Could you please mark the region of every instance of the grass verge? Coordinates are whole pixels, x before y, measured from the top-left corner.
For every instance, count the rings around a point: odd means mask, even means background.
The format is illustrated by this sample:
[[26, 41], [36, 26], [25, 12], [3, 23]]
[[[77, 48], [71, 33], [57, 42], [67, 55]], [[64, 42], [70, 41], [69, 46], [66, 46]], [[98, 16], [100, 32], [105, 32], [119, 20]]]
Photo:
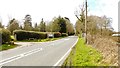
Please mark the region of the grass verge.
[[0, 51], [2, 51], [14, 48], [18, 46], [19, 45], [14, 44], [14, 45], [7, 44], [4, 44], [0, 45]]
[[85, 45], [84, 43], [84, 39], [83, 38], [79, 38], [79, 39], [76, 45], [72, 50], [70, 54], [63, 64], [62, 66], [103, 66], [103, 64], [98, 63], [102, 60], [102, 56], [100, 52], [99, 52], [95, 49], [88, 45]]
[[16, 41], [19, 42], [44, 42], [57, 40], [65, 37], [60, 37], [58, 38], [50, 38], [44, 39], [40, 39], [28, 40]]
[[[60, 37], [58, 38], [52, 38], [42, 39], [36, 40], [38, 39], [33, 40], [29, 40], [17, 41], [18, 42], [44, 42], [57, 40], [65, 37]], [[7, 44], [4, 44], [0, 45], [0, 51], [2, 51], [14, 48], [18, 46], [19, 45], [13, 44], [15, 45]]]

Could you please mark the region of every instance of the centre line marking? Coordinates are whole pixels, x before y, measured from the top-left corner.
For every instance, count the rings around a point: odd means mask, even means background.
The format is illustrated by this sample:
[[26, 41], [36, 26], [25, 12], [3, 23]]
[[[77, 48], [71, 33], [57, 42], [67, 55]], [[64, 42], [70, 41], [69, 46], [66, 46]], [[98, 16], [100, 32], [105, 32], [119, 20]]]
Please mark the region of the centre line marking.
[[17, 55], [18, 56], [14, 56], [0, 61], [0, 65], [2, 65], [13, 61], [24, 57], [38, 52], [44, 50], [42, 48], [38, 48], [33, 50]]

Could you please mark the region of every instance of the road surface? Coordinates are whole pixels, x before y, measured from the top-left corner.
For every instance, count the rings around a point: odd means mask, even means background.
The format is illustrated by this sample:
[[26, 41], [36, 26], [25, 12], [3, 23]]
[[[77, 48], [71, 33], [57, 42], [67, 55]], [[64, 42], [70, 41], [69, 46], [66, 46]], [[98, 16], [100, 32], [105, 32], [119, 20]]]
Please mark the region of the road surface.
[[27, 42], [21, 43], [22, 42], [17, 43], [22, 45], [22, 46], [9, 50], [1, 52], [0, 51], [0, 56], [2, 56], [2, 59], [0, 59], [0, 66], [61, 66], [61, 65], [64, 61], [70, 52], [72, 47], [75, 45], [78, 39], [78, 37], [76, 36], [71, 36], [61, 39], [49, 42], [41, 42], [43, 43], [39, 42], [40, 43], [36, 42]]

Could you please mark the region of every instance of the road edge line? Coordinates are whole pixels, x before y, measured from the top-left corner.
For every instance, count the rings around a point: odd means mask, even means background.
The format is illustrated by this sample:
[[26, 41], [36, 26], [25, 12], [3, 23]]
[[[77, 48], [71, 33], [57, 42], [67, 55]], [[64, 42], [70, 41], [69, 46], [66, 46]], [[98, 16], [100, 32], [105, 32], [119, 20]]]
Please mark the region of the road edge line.
[[70, 49], [56, 62], [58, 63], [56, 63], [52, 66], [57, 66], [65, 57], [65, 55], [66, 57], [68, 53], [71, 52], [72, 48], [77, 44], [79, 38], [78, 37], [76, 41]]

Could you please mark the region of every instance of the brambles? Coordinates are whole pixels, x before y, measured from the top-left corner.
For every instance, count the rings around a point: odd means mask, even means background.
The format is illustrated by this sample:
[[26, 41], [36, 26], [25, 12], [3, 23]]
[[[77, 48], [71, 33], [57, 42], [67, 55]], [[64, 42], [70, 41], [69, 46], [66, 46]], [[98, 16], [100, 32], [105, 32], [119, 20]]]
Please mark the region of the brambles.
[[100, 51], [102, 53], [103, 57], [103, 59], [101, 63], [105, 63], [104, 64], [106, 63], [109, 64], [113, 66], [117, 66], [118, 64], [118, 45], [114, 42], [115, 41], [109, 38], [106, 38], [102, 37], [97, 39], [94, 41], [93, 47]]

